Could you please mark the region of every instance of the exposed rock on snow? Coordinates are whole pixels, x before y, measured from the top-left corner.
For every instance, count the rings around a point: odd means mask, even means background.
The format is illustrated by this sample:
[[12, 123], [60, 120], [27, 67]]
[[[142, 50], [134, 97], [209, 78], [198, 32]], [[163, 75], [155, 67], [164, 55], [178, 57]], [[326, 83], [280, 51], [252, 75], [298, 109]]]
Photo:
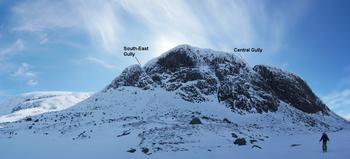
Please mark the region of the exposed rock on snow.
[[202, 124], [201, 120], [197, 117], [193, 118], [190, 122], [190, 124]]
[[262, 147], [257, 145], [253, 145], [252, 148], [255, 148], [262, 149]]
[[132, 153], [136, 152], [136, 149], [132, 149], [134, 148], [127, 150], [127, 152]]
[[234, 144], [241, 146], [242, 145], [246, 145], [247, 142], [246, 142], [245, 138], [237, 138], [234, 142]]

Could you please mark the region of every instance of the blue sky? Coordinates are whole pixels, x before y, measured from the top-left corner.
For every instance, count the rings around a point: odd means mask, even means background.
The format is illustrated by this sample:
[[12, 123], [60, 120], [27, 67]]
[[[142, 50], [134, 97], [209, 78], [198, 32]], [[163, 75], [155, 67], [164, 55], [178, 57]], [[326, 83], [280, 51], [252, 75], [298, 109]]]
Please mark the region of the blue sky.
[[265, 64], [279, 67], [297, 74], [304, 78], [317, 95], [321, 97], [333, 110], [344, 116], [350, 116], [350, 65], [349, 58], [350, 34], [349, 1], [343, 0], [332, 1], [300, 0], [287, 1], [229, 0], [208, 1], [204, 0], [174, 0], [170, 1], [152, 0], [110, 0], [102, 1], [86, 0], [63, 0], [59, 1], [39, 0], [0, 0], [0, 101], [20, 93], [35, 91], [57, 90], [62, 91], [87, 91], [96, 92], [102, 89], [126, 67], [136, 63], [135, 59], [122, 56], [124, 46], [149, 46], [151, 51], [138, 54], [141, 63], [145, 63], [165, 51], [179, 44], [187, 43], [195, 46], [231, 52], [236, 47], [260, 47], [264, 49], [263, 54], [246, 54], [242, 55], [251, 65], [260, 64]]

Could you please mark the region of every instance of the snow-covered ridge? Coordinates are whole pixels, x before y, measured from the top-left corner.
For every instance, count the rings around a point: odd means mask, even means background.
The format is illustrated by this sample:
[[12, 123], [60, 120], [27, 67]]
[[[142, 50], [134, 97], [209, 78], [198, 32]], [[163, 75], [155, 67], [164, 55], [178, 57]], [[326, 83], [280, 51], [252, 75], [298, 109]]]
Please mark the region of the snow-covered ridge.
[[44, 113], [55, 111], [60, 111], [68, 108], [84, 100], [89, 97], [92, 93], [82, 92], [73, 92], [51, 91], [43, 91], [41, 92], [31, 92], [22, 94], [14, 97], [0, 104], [0, 119], [0, 123], [7, 122], [12, 122], [30, 116], [38, 115]]
[[[231, 53], [229, 53], [221, 51], [216, 51], [209, 48], [201, 48], [193, 46], [186, 44], [181, 44], [171, 49], [160, 55], [160, 56], [153, 59], [152, 59], [146, 63], [143, 67], [144, 68], [152, 67], [155, 63], [161, 59], [166, 57], [173, 52], [177, 52], [181, 50], [188, 50], [187, 56], [188, 55], [192, 58], [196, 58], [196, 56], [207, 57], [216, 57], [220, 58], [231, 57], [236, 61], [240, 63], [244, 63], [247, 64], [247, 62], [246, 61]], [[198, 60], [200, 61], [201, 59], [199, 58]]]

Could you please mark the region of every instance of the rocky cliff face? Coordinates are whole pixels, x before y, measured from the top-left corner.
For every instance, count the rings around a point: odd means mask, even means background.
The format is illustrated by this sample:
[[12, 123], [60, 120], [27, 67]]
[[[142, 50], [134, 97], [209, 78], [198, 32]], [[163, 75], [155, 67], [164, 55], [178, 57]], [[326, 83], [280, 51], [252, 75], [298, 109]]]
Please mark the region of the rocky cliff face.
[[233, 54], [198, 48], [187, 45], [181, 45], [168, 51], [160, 57], [149, 62], [142, 68], [137, 65], [129, 67], [123, 71], [121, 75], [114, 80], [110, 85], [106, 87], [105, 91], [123, 86], [132, 86], [144, 89], [151, 89], [155, 87], [163, 88], [168, 91], [173, 91], [184, 100], [191, 102], [198, 103], [209, 101], [214, 99], [230, 108], [233, 112], [256, 112], [260, 113], [269, 111], [273, 112], [277, 110], [279, 102], [283, 101], [304, 112], [309, 113], [313, 113], [320, 112], [327, 113], [329, 109], [325, 106], [300, 77], [273, 67], [258, 65], [252, 68], [244, 61]]
[[149, 89], [151, 88], [153, 83], [155, 83], [150, 78], [139, 65], [134, 65], [130, 66], [123, 71], [120, 76], [119, 76], [114, 80], [113, 80], [111, 84], [107, 86], [105, 90], [114, 89], [115, 89], [121, 86], [130, 86], [137, 87], [145, 89]]
[[268, 84], [273, 91], [273, 94], [283, 101], [290, 104], [298, 109], [308, 113], [313, 113], [320, 112], [327, 113], [329, 110], [325, 104], [315, 95], [306, 83], [306, 82], [299, 77], [291, 73], [286, 72], [276, 68], [260, 65], [256, 65], [253, 69], [261, 75], [266, 83]]

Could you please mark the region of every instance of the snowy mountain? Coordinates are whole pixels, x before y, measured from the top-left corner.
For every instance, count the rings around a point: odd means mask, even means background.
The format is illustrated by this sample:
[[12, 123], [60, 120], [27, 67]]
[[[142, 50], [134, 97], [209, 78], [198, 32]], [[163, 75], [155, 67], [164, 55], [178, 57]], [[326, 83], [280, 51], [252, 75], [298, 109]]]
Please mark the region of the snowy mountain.
[[[40, 141], [38, 147], [34, 149], [23, 148], [22, 152], [26, 154], [31, 153], [33, 158], [38, 157], [34, 152], [47, 150], [47, 157], [58, 148], [65, 152], [56, 158], [67, 158], [64, 154], [70, 151], [68, 158], [119, 158], [144, 158], [151, 154], [154, 158], [191, 158], [193, 152], [202, 153], [209, 158], [212, 151], [216, 154], [222, 153], [220, 158], [230, 158], [235, 154], [248, 154], [262, 150], [273, 151], [270, 143], [281, 137], [290, 138], [306, 134], [310, 136], [314, 133], [318, 134], [323, 131], [334, 132], [347, 129], [349, 124], [330, 110], [312, 91], [301, 77], [277, 68], [261, 65], [251, 67], [243, 60], [230, 53], [221, 52], [193, 47], [188, 45], [181, 45], [170, 50], [159, 57], [148, 62], [145, 66], [133, 65], [127, 68], [116, 78], [100, 92], [67, 109], [29, 117], [19, 121], [2, 123], [0, 133], [2, 139], [0, 143], [16, 142], [16, 145]], [[55, 144], [51, 150], [41, 145], [50, 145], [53, 140]], [[75, 144], [80, 145], [73, 148], [64, 148], [69, 144]], [[9, 154], [15, 150], [4, 151]]]
[[0, 104], [0, 123], [7, 122], [11, 122], [15, 121], [31, 116], [42, 114], [47, 112], [56, 111], [60, 111], [68, 108], [72, 106], [89, 97], [92, 93], [84, 93], [64, 92], [52, 91], [50, 92], [33, 92], [22, 94], [18, 96], [12, 98]]
[[125, 86], [131, 86], [140, 88], [146, 90], [156, 88], [161, 88], [173, 92], [186, 101], [199, 103], [209, 101], [212, 97], [217, 98], [218, 103], [223, 103], [234, 112], [256, 112], [260, 113], [269, 111], [273, 112], [277, 110], [280, 102], [283, 101], [300, 110], [307, 113], [315, 113], [320, 112], [326, 114], [330, 111], [301, 78], [291, 73], [286, 72], [276, 68], [262, 65], [257, 65], [252, 68], [242, 60], [228, 53], [218, 52], [206, 49], [201, 49], [185, 45], [181, 45], [169, 51], [162, 56], [150, 62], [143, 68], [138, 65], [131, 66], [123, 71], [121, 75], [112, 82], [103, 92]]

